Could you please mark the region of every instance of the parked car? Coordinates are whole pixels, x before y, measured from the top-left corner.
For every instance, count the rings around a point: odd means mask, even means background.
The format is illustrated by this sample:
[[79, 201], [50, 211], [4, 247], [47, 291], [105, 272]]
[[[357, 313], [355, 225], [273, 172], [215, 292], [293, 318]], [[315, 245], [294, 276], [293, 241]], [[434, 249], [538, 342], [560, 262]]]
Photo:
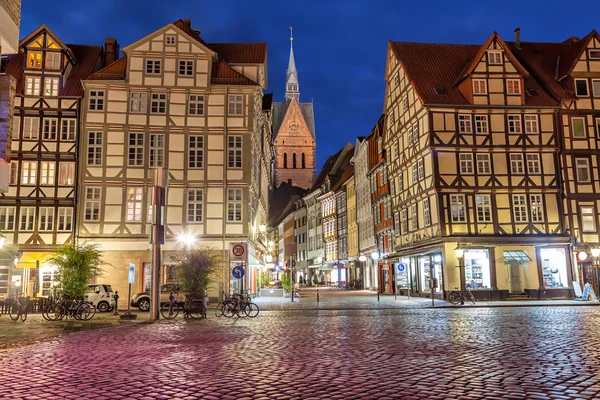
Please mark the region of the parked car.
[[93, 303], [96, 308], [98, 312], [105, 312], [110, 311], [114, 308], [115, 304], [114, 293], [110, 285], [102, 284], [89, 284], [86, 292], [87, 300]]
[[[148, 311], [150, 308], [150, 293], [146, 291], [134, 295], [131, 299], [131, 307], [138, 307], [142, 311]], [[160, 291], [160, 300], [161, 304], [168, 303], [170, 294], [173, 290], [174, 291], [180, 290], [179, 285], [175, 284], [166, 284], [161, 286]], [[185, 293], [181, 292], [178, 298], [182, 304], [185, 298]]]

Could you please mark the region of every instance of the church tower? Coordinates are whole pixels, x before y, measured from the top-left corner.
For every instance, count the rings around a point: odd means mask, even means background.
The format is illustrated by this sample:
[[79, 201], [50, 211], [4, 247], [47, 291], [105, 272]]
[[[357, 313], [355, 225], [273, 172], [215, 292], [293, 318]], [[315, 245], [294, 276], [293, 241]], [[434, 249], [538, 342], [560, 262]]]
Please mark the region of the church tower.
[[299, 79], [294, 57], [292, 27], [290, 27], [290, 53], [286, 77], [286, 84], [285, 101], [273, 103], [273, 126], [275, 134], [274, 142], [275, 156], [274, 174], [275, 188], [283, 182], [291, 183], [292, 185], [308, 189], [312, 187], [316, 177], [316, 142], [313, 103], [300, 103]]

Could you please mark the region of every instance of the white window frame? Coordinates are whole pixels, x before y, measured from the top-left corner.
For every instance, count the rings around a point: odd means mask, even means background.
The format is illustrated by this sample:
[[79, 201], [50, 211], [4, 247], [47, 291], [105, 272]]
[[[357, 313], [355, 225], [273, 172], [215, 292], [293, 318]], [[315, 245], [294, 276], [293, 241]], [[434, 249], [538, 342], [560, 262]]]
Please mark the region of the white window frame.
[[473, 90], [473, 94], [476, 95], [486, 95], [487, 93], [487, 84], [486, 79], [473, 79], [472, 82]]
[[580, 206], [581, 224], [581, 231], [585, 233], [596, 233], [596, 219], [595, 210], [593, 206]]
[[127, 188], [126, 197], [126, 222], [142, 222], [143, 198], [143, 187], [131, 187], [131, 186]]
[[85, 198], [84, 211], [84, 215], [83, 217], [84, 221], [100, 221], [100, 212], [102, 192], [102, 187], [86, 187]]
[[[574, 79], [574, 90], [577, 97], [590, 97], [590, 93], [588, 79]], [[580, 94], [577, 88], [577, 83], [578, 81], [582, 81], [585, 82], [586, 90], [586, 94]]]
[[73, 227], [73, 208], [67, 207], [58, 207], [58, 213], [57, 224], [56, 224], [58, 232], [68, 232], [72, 231]]
[[486, 175], [491, 173], [491, 167], [490, 154], [488, 153], [476, 153], [477, 174]]
[[227, 188], [227, 222], [242, 222], [243, 212], [243, 190], [240, 188]]
[[18, 166], [18, 161], [14, 160], [11, 160], [10, 165], [10, 173], [9, 184], [12, 185], [17, 185], [19, 181]]
[[459, 133], [464, 134], [471, 134], [472, 132], [472, 115], [468, 114], [458, 114]]
[[530, 174], [540, 174], [541, 170], [540, 165], [540, 158], [539, 154], [535, 153], [527, 153], [526, 155], [527, 169], [527, 173]]
[[28, 76], [27, 78], [26, 76], [26, 81], [25, 94], [27, 95], [36, 96], [40, 96], [41, 90], [41, 77], [36, 77]]
[[157, 114], [162, 115], [166, 114], [167, 106], [167, 93], [151, 93], [151, 103], [150, 114]]
[[59, 95], [59, 89], [60, 79], [57, 77], [46, 77], [44, 80], [44, 87], [43, 96], [46, 97], [55, 97]]
[[512, 194], [512, 206], [514, 218], [514, 222], [523, 223], [528, 222], [527, 203], [525, 194]]
[[487, 115], [474, 115], [475, 127], [475, 133], [478, 134], [488, 134], [489, 132], [488, 117]]
[[75, 170], [75, 162], [59, 162], [59, 171], [58, 182], [59, 186], [74, 186]]
[[55, 226], [54, 207], [40, 207], [38, 210], [38, 231], [43, 232], [50, 232], [54, 230]]
[[521, 82], [520, 79], [507, 79], [506, 82], [506, 86], [507, 94], [512, 95], [518, 95], [522, 94], [521, 86]]
[[423, 216], [424, 216], [423, 220], [424, 226], [430, 226], [432, 222], [431, 220], [430, 199], [426, 197], [423, 201]]
[[54, 185], [55, 181], [56, 171], [55, 172], [56, 166], [56, 161], [42, 161], [40, 164], [40, 186], [45, 186]]
[[148, 58], [146, 61], [145, 66], [145, 70], [146, 74], [151, 75], [157, 75], [161, 74], [162, 70], [162, 59]]
[[37, 169], [38, 165], [37, 161], [22, 161], [21, 166], [21, 185], [36, 185], [37, 181]]
[[[572, 117], [571, 120], [571, 133], [573, 138], [587, 138], [587, 133], [586, 118], [584, 117]], [[582, 130], [581, 134], [576, 134], [575, 125], [575, 121], [581, 121], [582, 126], [583, 130]]]
[[98, 166], [103, 164], [103, 132], [99, 131], [89, 131], [87, 137], [88, 137], [87, 144], [87, 165], [94, 165]]
[[15, 227], [16, 213], [16, 207], [12, 206], [5, 207], [0, 207], [0, 230], [5, 232], [10, 231], [14, 231]]
[[591, 60], [600, 60], [600, 49], [596, 49], [598, 48], [594, 49], [588, 49], [588, 58]]
[[202, 189], [188, 189], [187, 198], [187, 214], [186, 218], [188, 223], [202, 223], [204, 215], [203, 214], [203, 204], [204, 198]]
[[12, 139], [15, 140], [19, 140], [20, 136], [21, 119], [21, 115], [15, 115], [13, 118], [12, 135]]
[[150, 133], [149, 154], [149, 166], [153, 168], [158, 167], [164, 167], [165, 143], [165, 134], [155, 133]]
[[77, 134], [77, 119], [73, 118], [63, 118], [61, 121], [61, 141], [75, 141]]
[[204, 136], [200, 135], [192, 135], [188, 137], [188, 169], [202, 169], [204, 166]]
[[417, 204], [413, 204], [412, 206], [411, 221], [412, 222], [411, 225], [412, 231], [414, 231], [418, 230], [418, 208]]
[[523, 174], [525, 170], [524, 167], [524, 161], [523, 154], [521, 153], [509, 153], [510, 167], [511, 173], [514, 174]]
[[514, 115], [507, 115], [507, 129], [509, 134], [521, 134], [522, 132], [521, 115], [517, 114], [512, 114]]
[[192, 60], [179, 60], [178, 65], [178, 76], [193, 76], [194, 74], [194, 61]]
[[534, 114], [525, 114], [524, 117], [525, 129], [525, 133], [530, 134], [535, 134], [539, 133], [539, 131], [538, 116]]
[[36, 212], [36, 207], [23, 207], [23, 205], [20, 209], [19, 224], [19, 231], [34, 231]]
[[[424, 159], [419, 159], [418, 161], [417, 159], [418, 178], [419, 181], [424, 180], [425, 175], [424, 174]], [[387, 183], [387, 178], [386, 181]]]
[[402, 215], [401, 221], [402, 234], [408, 234], [409, 232], [408, 212], [408, 208], [403, 208], [401, 211], [401, 217]]
[[148, 93], [144, 92], [130, 92], [130, 112], [137, 114], [146, 114], [147, 110]]
[[165, 35], [165, 45], [170, 46], [175, 46], [177, 43], [177, 35]]
[[476, 195], [475, 198], [476, 206], [477, 222], [482, 222], [487, 223], [492, 222], [492, 214], [491, 195]]
[[128, 137], [128, 150], [127, 165], [130, 167], [144, 167], [144, 132], [129, 132]]
[[[591, 172], [590, 166], [588, 158], [575, 158], [575, 162], [576, 182], [579, 183], [589, 183], [592, 181]], [[588, 178], [582, 179], [581, 173], [585, 173]]]
[[42, 140], [56, 140], [58, 135], [58, 118], [43, 118]]
[[543, 213], [544, 209], [543, 196], [540, 194], [530, 194], [529, 199], [530, 197], [531, 222], [544, 222], [544, 217]]
[[89, 96], [88, 107], [88, 111], [104, 111], [105, 94], [105, 90], [90, 90]]
[[228, 115], [239, 115], [239, 116], [243, 115], [243, 95], [229, 95], [228, 98]]
[[466, 209], [465, 196], [462, 194], [451, 194], [449, 197], [450, 201], [451, 215], [451, 222], [456, 223], [466, 222]]
[[239, 169], [243, 168], [243, 136], [239, 135], [229, 135], [227, 143], [228, 155], [228, 169]]
[[23, 128], [23, 140], [38, 140], [40, 133], [40, 117], [24, 117]]
[[492, 50], [488, 50], [488, 64], [491, 65], [501, 65], [503, 64], [503, 60], [502, 51]]
[[474, 171], [473, 162], [473, 154], [471, 153], [459, 153], [460, 173], [463, 174], [468, 175], [472, 175]]
[[594, 97], [600, 97], [600, 79], [592, 79], [592, 90]]
[[46, 61], [45, 68], [48, 69], [53, 69], [58, 70], [62, 69], [62, 54], [59, 52], [46, 51]]
[[197, 94], [190, 94], [188, 100], [188, 114], [196, 116], [205, 116], [205, 96]]

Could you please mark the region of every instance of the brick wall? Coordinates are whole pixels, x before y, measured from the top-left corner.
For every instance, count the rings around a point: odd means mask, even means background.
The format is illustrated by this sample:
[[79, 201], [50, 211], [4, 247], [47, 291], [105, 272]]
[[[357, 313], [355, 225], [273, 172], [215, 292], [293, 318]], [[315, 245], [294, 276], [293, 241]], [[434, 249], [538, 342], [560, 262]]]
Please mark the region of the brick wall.
[[4, 9], [12, 20], [17, 26], [20, 26], [21, 8], [21, 0], [0, 0], [0, 7], [4, 8]]

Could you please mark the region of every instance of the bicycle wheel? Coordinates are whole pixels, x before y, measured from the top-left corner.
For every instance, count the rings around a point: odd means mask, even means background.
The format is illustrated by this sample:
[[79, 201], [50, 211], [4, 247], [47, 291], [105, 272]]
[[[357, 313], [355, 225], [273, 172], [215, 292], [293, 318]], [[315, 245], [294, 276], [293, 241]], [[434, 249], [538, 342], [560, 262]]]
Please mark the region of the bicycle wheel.
[[448, 300], [451, 304], [455, 305], [459, 304], [461, 300], [461, 296], [459, 292], [453, 291], [448, 295]]
[[162, 316], [166, 319], [172, 319], [176, 318], [179, 313], [179, 308], [177, 304], [173, 302], [173, 303], [168, 302], [170, 303], [165, 303], [161, 305], [160, 311]]
[[24, 306], [20, 314], [20, 318], [22, 322], [26, 322], [25, 321], [27, 318], [28, 312], [27, 314], [27, 310]]
[[216, 306], [215, 312], [215, 316], [217, 317], [219, 317], [223, 316], [224, 312], [225, 304], [222, 302]]
[[49, 321], [57, 321], [62, 319], [66, 313], [66, 309], [60, 304], [52, 304], [49, 308], [46, 313], [46, 315]]
[[469, 299], [471, 300], [472, 304], [475, 304], [475, 299], [471, 291], [468, 291]]
[[87, 320], [91, 311], [89, 305], [84, 303], [77, 305], [77, 307], [73, 313], [74, 318], [78, 320]]
[[229, 303], [225, 303], [224, 306], [223, 311], [223, 315], [228, 318], [232, 318], [236, 313], [236, 311], [237, 307], [233, 304]]
[[82, 307], [84, 311], [80, 316], [81, 320], [87, 320], [85, 321], [92, 319], [95, 315], [96, 311], [96, 307], [92, 304], [90, 303], [86, 303], [81, 306]]
[[249, 303], [245, 305], [244, 310], [245, 313], [248, 317], [253, 318], [259, 315], [259, 307], [257, 304], [253, 303]]
[[18, 304], [12, 304], [9, 310], [9, 318], [10, 316], [11, 320], [16, 321], [19, 319], [21, 312], [21, 306]]
[[194, 319], [199, 319], [203, 317], [204, 315], [204, 306], [203, 302], [196, 301], [192, 302], [188, 305], [188, 312], [191, 318]]

